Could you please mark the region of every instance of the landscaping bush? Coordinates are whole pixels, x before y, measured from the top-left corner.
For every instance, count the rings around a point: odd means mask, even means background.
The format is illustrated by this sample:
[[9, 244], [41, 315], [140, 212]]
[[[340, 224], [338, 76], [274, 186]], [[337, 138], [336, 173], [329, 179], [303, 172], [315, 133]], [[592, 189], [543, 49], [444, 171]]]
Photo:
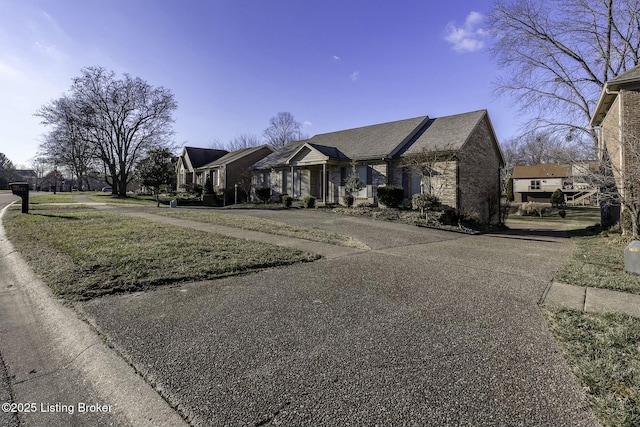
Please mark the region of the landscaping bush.
[[261, 202], [265, 203], [269, 201], [271, 197], [271, 188], [269, 187], [265, 187], [261, 188], [256, 188], [255, 191], [256, 196]]
[[415, 210], [419, 210], [422, 212], [426, 210], [431, 210], [436, 208], [440, 206], [441, 202], [437, 196], [430, 194], [415, 194], [412, 198], [412, 208]]
[[351, 195], [348, 194], [342, 197], [342, 198], [344, 205], [348, 207], [352, 207], [354, 202], [354, 197]]
[[440, 217], [440, 222], [445, 225], [458, 225], [460, 218], [457, 211], [456, 210], [451, 208], [446, 208], [448, 209], [445, 209]]
[[385, 206], [391, 208], [395, 208], [399, 207], [402, 203], [404, 196], [404, 189], [400, 187], [394, 186], [381, 186], [377, 188], [377, 193], [378, 201]]
[[186, 184], [181, 185], [181, 188], [185, 190], [184, 191], [188, 193], [193, 194], [198, 197], [202, 196], [203, 190], [203, 186], [199, 184], [190, 183], [186, 183]]
[[565, 204], [565, 200], [564, 195], [561, 189], [559, 188], [554, 191], [554, 192], [551, 197], [550, 202], [552, 206], [553, 207], [557, 207], [562, 206]]
[[293, 198], [287, 194], [283, 194], [282, 196], [281, 194], [281, 201], [284, 207], [289, 208], [292, 206]]
[[543, 216], [544, 207], [542, 205], [530, 201], [522, 204], [519, 211], [520, 215], [525, 216], [530, 216], [537, 215], [541, 217]]
[[308, 195], [303, 198], [303, 203], [306, 209], [307, 208], [314, 208], [315, 206], [316, 199], [315, 197], [311, 195]]
[[565, 218], [566, 216], [566, 211], [564, 210], [560, 210], [558, 213], [561, 218]]

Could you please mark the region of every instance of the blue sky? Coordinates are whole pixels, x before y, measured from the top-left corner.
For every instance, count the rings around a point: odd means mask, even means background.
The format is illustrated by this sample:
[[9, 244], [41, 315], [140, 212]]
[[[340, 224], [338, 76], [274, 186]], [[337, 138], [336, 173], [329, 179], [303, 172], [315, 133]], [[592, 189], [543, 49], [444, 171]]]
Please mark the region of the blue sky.
[[520, 120], [509, 99], [496, 98], [491, 87], [499, 72], [486, 47], [491, 44], [482, 20], [492, 4], [490, 0], [450, 0], [446, 2], [402, 0], [387, 2], [344, 0], [163, 0], [0, 0], [0, 150], [16, 164], [25, 165], [36, 153], [45, 129], [32, 114], [41, 106], [63, 94], [84, 66], [100, 65], [120, 74], [125, 72], [172, 90], [178, 103], [174, 125], [176, 145], [208, 147], [216, 140], [224, 143], [244, 132], [261, 136], [271, 117], [284, 110], [292, 113], [309, 135], [425, 115], [436, 117], [487, 108], [500, 141], [517, 134]]

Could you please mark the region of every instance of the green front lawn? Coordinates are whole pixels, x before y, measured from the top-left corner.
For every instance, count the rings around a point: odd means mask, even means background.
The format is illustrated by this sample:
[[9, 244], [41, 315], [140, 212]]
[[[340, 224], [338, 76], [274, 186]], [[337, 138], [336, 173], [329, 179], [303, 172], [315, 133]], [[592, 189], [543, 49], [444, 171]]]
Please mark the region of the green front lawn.
[[630, 240], [617, 234], [591, 234], [587, 232], [576, 231], [571, 233], [574, 246], [573, 253], [558, 272], [555, 278], [558, 281], [574, 285], [596, 287], [640, 294], [640, 276], [624, 272], [624, 250]]
[[52, 289], [54, 293], [68, 299], [86, 299], [110, 293], [137, 291], [172, 283], [202, 280], [237, 274], [263, 268], [315, 260], [318, 256], [279, 246], [166, 225], [107, 212], [57, 212], [44, 214], [10, 214], [4, 218], [4, 224], [11, 241], [34, 269]]
[[55, 194], [36, 195], [34, 196], [30, 195], [29, 200], [29, 204], [40, 204], [63, 203], [73, 203], [74, 201], [71, 193], [60, 193], [53, 195]]

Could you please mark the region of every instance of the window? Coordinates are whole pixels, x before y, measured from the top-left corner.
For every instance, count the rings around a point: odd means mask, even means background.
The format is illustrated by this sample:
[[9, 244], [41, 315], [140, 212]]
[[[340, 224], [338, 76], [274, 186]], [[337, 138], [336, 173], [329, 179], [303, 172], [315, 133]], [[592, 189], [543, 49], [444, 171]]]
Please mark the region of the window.
[[530, 183], [530, 190], [539, 190], [541, 189], [541, 185], [540, 180], [531, 180]]

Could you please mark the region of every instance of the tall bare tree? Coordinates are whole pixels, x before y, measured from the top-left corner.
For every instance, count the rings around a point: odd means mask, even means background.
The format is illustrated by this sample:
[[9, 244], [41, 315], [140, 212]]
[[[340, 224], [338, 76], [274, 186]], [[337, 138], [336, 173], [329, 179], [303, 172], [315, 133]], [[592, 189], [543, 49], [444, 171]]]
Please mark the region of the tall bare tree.
[[294, 117], [290, 112], [279, 112], [276, 116], [271, 118], [269, 127], [264, 130], [264, 136], [268, 144], [272, 145], [276, 149], [284, 146], [293, 141], [299, 140], [303, 139], [302, 126]]
[[[172, 134], [173, 112], [177, 107], [173, 94], [165, 87], [153, 87], [143, 80], [124, 74], [122, 79], [117, 79], [114, 72], [101, 67], [89, 67], [82, 70], [81, 76], [74, 79], [68, 98], [74, 107], [74, 119], [82, 131], [81, 136], [92, 145], [97, 157], [103, 164], [107, 181], [112, 185], [114, 194], [125, 197], [127, 185], [134, 177], [133, 173], [136, 163], [151, 149], [164, 147], [169, 144], [169, 138]], [[55, 131], [65, 128], [64, 115], [59, 114], [60, 103], [54, 101], [42, 108], [35, 114], [43, 118], [43, 124], [53, 126]]]
[[66, 95], [58, 99], [53, 100], [49, 106], [41, 109], [37, 114], [49, 123], [57, 123], [54, 128], [45, 137], [43, 142], [40, 146], [40, 151], [49, 164], [63, 166], [73, 175], [77, 177], [79, 187], [90, 190], [90, 182], [88, 174], [96, 160], [96, 146], [89, 140], [87, 130], [83, 127], [81, 115], [75, 102]]
[[529, 128], [553, 132], [562, 132], [565, 137], [590, 140], [595, 145], [597, 141], [595, 133], [589, 126], [592, 112], [605, 82], [639, 63], [640, 47], [640, 0], [496, 0], [488, 19], [488, 24], [497, 40], [492, 48], [492, 53], [498, 64], [504, 68], [504, 77], [496, 82], [498, 92], [513, 96], [524, 112], [535, 113]]

